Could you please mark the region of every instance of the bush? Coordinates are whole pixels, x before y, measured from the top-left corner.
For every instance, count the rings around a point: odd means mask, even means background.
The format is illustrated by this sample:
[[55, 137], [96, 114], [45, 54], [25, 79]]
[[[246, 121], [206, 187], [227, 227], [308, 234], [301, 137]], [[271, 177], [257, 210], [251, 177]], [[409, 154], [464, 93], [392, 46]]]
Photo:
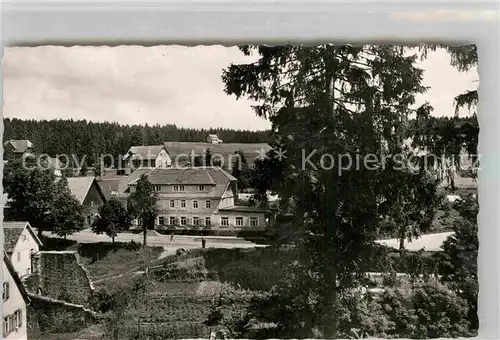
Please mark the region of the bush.
[[468, 314], [468, 307], [466, 301], [459, 297], [445, 286], [435, 281], [431, 281], [412, 287], [407, 287], [392, 289], [387, 289], [382, 296], [381, 305], [389, 326], [385, 331], [390, 337], [411, 338], [453, 338], [470, 336]]

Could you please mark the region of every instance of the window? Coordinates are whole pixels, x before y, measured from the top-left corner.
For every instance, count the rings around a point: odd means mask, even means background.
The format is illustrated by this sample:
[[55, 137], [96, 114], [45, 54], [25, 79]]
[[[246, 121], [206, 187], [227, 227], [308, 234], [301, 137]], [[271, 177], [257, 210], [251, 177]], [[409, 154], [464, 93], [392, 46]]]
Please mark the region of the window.
[[165, 225], [165, 219], [162, 215], [160, 218], [159, 216], [159, 225]]
[[236, 217], [235, 220], [235, 225], [238, 226], [243, 226], [243, 217]]
[[94, 201], [91, 201], [90, 203], [90, 207], [93, 208], [94, 206]]
[[211, 226], [211, 218], [209, 217], [205, 217], [205, 226]]
[[221, 217], [221, 226], [229, 226], [229, 218], [227, 217]]
[[205, 203], [206, 208], [211, 208], [211, 201], [209, 200], [208, 199]]
[[170, 200], [170, 208], [174, 208], [175, 206], [175, 201], [174, 200]]
[[154, 187], [154, 191], [158, 191], [157, 192], [161, 191], [162, 188], [161, 185], [155, 185]]
[[184, 185], [174, 185], [173, 191], [176, 192], [180, 192], [184, 191]]
[[4, 338], [8, 336], [12, 332], [17, 330], [17, 328], [21, 327], [23, 323], [22, 322], [22, 310], [19, 309], [14, 312], [14, 314], [9, 315], [5, 317], [4, 316], [3, 331], [3, 336]]
[[186, 200], [181, 200], [181, 208], [186, 208]]
[[15, 313], [17, 321], [16, 327], [21, 327], [23, 323], [22, 322], [22, 310], [20, 309], [15, 312]]
[[4, 317], [3, 330], [3, 336], [4, 338], [8, 336], [9, 335], [11, 331], [9, 325], [10, 327], [9, 317], [7, 316], [8, 317]]
[[198, 217], [193, 217], [193, 225], [197, 226], [201, 223], [200, 222]]
[[198, 191], [205, 191], [205, 186], [203, 185], [198, 185]]
[[175, 224], [176, 220], [175, 217], [170, 217], [169, 220], [169, 224], [171, 225], [175, 225], [176, 223]]
[[20, 262], [21, 260], [21, 252], [17, 252], [17, 262]]
[[196, 208], [197, 210], [198, 206], [198, 201], [194, 200], [196, 201], [193, 201], [193, 208]]
[[186, 226], [187, 224], [187, 218], [185, 217], [181, 217], [180, 219], [180, 223], [182, 226]]
[[258, 218], [254, 217], [250, 217], [250, 226], [255, 227], [259, 226], [258, 225]]
[[9, 298], [10, 291], [9, 282], [4, 282], [3, 285], [3, 289], [2, 293], [3, 297], [3, 301], [7, 301]]

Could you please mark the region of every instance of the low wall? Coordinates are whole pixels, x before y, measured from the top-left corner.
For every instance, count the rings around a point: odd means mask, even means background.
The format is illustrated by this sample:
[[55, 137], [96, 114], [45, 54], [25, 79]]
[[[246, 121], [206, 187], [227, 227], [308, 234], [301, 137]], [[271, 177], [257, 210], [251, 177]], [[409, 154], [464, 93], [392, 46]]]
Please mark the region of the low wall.
[[100, 318], [98, 314], [80, 305], [73, 304], [50, 298], [33, 294], [29, 294], [31, 299], [30, 303], [27, 307], [28, 318], [27, 319], [28, 332], [33, 333], [37, 333], [52, 332], [57, 333], [74, 332], [98, 322]]

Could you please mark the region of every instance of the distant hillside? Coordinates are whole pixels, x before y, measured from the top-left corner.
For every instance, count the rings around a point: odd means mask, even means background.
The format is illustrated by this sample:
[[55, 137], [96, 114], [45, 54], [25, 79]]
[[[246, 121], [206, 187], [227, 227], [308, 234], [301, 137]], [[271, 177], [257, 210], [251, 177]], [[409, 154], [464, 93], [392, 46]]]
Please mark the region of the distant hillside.
[[244, 144], [253, 143], [265, 144], [269, 142], [269, 131], [253, 131], [222, 129], [200, 129], [180, 128], [174, 125], [156, 125], [152, 126], [144, 125], [123, 125], [116, 123], [97, 123], [84, 120], [56, 120], [46, 121], [11, 119], [6, 118], [4, 122], [4, 141], [10, 139], [27, 139], [34, 143], [35, 151], [46, 153], [52, 156], [59, 154], [75, 154], [79, 156], [87, 155], [87, 164], [92, 164], [97, 155], [110, 154], [115, 155], [124, 154], [132, 145], [159, 145], [165, 142], [205, 142], [209, 133], [215, 133], [226, 143], [240, 143]]

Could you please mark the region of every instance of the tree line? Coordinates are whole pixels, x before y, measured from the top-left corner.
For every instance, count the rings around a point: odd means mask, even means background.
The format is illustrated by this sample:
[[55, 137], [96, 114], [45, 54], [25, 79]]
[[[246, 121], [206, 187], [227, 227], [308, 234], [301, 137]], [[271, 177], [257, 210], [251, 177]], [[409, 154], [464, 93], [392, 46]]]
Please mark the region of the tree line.
[[124, 125], [114, 122], [95, 122], [84, 120], [27, 120], [4, 118], [4, 140], [15, 139], [27, 139], [33, 142], [36, 151], [53, 156], [60, 154], [74, 154], [80, 157], [86, 155], [90, 164], [94, 163], [96, 155], [109, 154], [125, 154], [132, 145], [160, 145], [168, 141], [191, 142], [205, 142], [208, 134], [215, 133], [226, 143], [268, 143], [269, 131], [256, 131], [225, 129], [220, 128], [206, 129], [181, 128], [174, 125]]

